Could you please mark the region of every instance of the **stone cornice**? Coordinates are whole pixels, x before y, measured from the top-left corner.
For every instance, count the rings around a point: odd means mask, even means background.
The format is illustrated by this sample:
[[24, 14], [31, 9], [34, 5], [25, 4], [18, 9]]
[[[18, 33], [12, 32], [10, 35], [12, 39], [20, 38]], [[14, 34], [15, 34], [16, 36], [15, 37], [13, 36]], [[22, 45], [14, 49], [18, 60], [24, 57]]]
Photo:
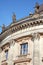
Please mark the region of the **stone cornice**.
[[[20, 25], [21, 27], [21, 24], [28, 23], [30, 27], [31, 25], [35, 26], [33, 25], [36, 24], [37, 23], [38, 25], [37, 21], [34, 20], [36, 20], [43, 19], [43, 16], [39, 16], [39, 17], [34, 18], [36, 17], [32, 18], [33, 17], [28, 18], [30, 17], [25, 18], [22, 20], [18, 21], [15, 23], [13, 23], [5, 28], [5, 30], [1, 33], [3, 33], [9, 29], [13, 27], [16, 27]], [[41, 23], [40, 21], [39, 23]], [[32, 22], [31, 23], [31, 21], [32, 21]], [[33, 24], [33, 23], [34, 23], [35, 24]]]
[[43, 34], [43, 25], [41, 25], [39, 26], [27, 28], [23, 30], [21, 30], [10, 35], [5, 38], [1, 41], [0, 46], [1, 46], [5, 44], [11, 40], [14, 39], [15, 41], [22, 37], [26, 38], [23, 36], [29, 36], [27, 37], [31, 38], [33, 33], [40, 33], [41, 35], [42, 36], [43, 36], [42, 32]]
[[0, 39], [1, 41], [3, 37], [4, 40], [5, 37], [11, 34], [23, 29], [30, 27], [38, 26], [39, 25], [43, 25], [43, 16], [40, 16], [42, 17], [28, 19], [28, 18], [23, 21], [23, 20], [20, 22], [15, 23], [13, 26], [10, 26], [5, 29], [0, 35]]

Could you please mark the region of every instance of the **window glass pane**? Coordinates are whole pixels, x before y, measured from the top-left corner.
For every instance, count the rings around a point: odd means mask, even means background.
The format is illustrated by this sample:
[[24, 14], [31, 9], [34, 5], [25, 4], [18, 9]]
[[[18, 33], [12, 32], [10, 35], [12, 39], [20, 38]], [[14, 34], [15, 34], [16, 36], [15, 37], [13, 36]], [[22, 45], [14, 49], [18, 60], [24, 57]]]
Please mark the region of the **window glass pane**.
[[6, 61], [8, 58], [8, 50], [5, 51]]
[[27, 54], [28, 52], [28, 43], [23, 43], [21, 46], [21, 54]]

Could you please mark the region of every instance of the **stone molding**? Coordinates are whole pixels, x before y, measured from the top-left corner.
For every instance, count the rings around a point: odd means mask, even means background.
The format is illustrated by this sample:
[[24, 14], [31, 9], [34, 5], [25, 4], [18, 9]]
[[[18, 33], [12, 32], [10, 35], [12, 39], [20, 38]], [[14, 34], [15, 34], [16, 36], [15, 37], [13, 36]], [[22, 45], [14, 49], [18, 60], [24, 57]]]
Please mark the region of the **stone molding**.
[[25, 62], [29, 62], [33, 59], [29, 58], [26, 58], [22, 59], [14, 60], [14, 63], [20, 63]]
[[0, 45], [1, 47], [4, 43], [5, 44], [11, 40], [12, 39], [17, 40], [15, 39], [25, 36], [29, 35], [27, 36], [31, 35], [31, 37], [33, 33], [35, 33], [39, 32], [40, 33], [38, 34], [43, 33], [43, 25], [41, 26], [34, 27], [32, 28], [28, 28], [17, 32], [10, 35], [4, 39], [2, 41]]
[[8, 65], [8, 63], [4, 62], [6, 63], [2, 63], [1, 65]]
[[40, 34], [38, 33], [33, 33], [32, 36], [31, 40], [34, 41], [36, 39], [38, 39], [39, 41], [40, 37]]
[[[17, 24], [14, 26], [12, 26], [7, 29], [3, 32], [2, 31], [1, 36], [4, 35], [4, 37], [6, 33], [7, 36], [15, 32], [25, 29], [29, 27], [29, 28], [32, 27], [36, 26], [41, 25], [43, 24], [43, 18], [42, 20], [40, 19], [37, 20], [28, 22], [28, 21], [18, 24]], [[4, 33], [4, 34], [3, 35], [3, 33]], [[0, 38], [0, 40], [1, 40], [1, 39]]]
[[15, 41], [16, 40], [12, 39], [9, 41], [10, 45], [10, 46], [14, 46], [15, 42]]

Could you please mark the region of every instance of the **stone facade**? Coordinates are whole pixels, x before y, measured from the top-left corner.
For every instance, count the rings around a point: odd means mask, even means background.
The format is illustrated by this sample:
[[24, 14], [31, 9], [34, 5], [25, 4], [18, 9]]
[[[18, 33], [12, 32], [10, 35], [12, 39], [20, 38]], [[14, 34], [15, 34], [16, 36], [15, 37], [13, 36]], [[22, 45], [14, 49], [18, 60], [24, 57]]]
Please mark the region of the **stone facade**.
[[29, 16], [22, 19], [18, 21], [16, 21], [16, 18], [13, 14], [13, 22], [7, 27], [3, 26], [5, 27], [4, 30], [2, 26], [2, 31], [0, 35], [0, 65], [43, 65], [43, 9], [40, 8], [43, 6], [43, 5], [38, 6], [40, 5], [38, 5], [34, 7], [36, 7], [35, 11], [36, 10], [34, 14], [30, 14]]

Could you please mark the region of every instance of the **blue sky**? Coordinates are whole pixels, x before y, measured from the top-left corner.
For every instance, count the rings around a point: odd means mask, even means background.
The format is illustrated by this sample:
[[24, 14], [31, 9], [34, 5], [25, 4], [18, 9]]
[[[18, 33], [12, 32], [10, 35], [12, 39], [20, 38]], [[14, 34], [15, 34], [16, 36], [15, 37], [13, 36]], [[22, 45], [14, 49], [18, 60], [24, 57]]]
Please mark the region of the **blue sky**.
[[29, 15], [29, 13], [34, 11], [34, 7], [36, 2], [39, 2], [37, 3], [42, 4], [43, 2], [43, 0], [0, 0], [0, 26], [2, 26], [2, 24], [5, 24], [6, 26], [10, 24], [12, 21], [12, 19], [13, 11], [16, 15], [17, 20]]

